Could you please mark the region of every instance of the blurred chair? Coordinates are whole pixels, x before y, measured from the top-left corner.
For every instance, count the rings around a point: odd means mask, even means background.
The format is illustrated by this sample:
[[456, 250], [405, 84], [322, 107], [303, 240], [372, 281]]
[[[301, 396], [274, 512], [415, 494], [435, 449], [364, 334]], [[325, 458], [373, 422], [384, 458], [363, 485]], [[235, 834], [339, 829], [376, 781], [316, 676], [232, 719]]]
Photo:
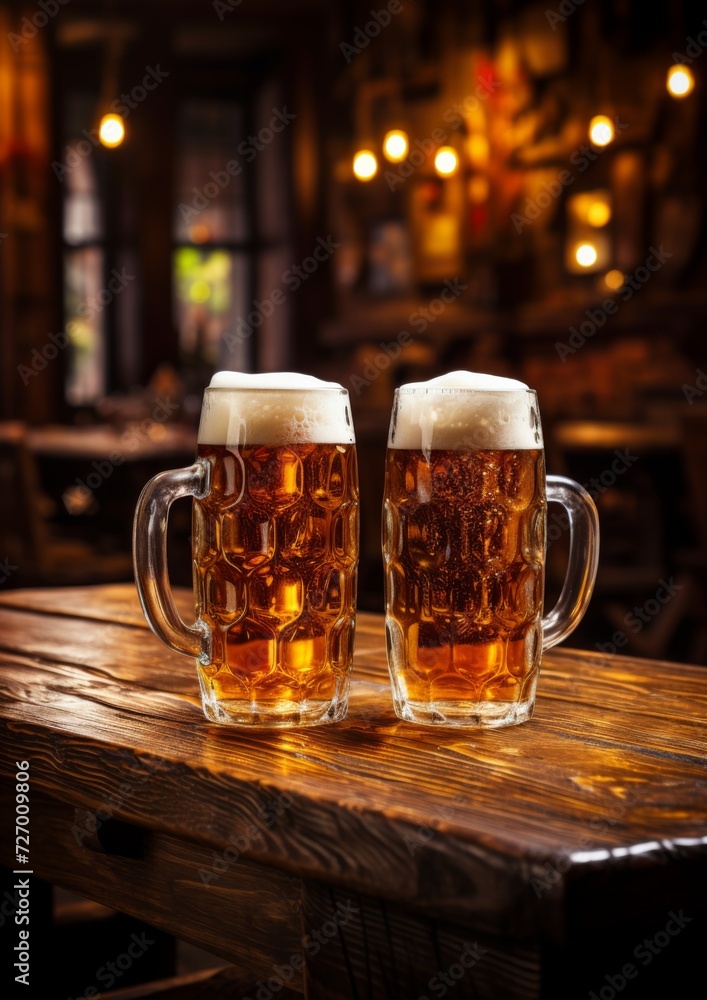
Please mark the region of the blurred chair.
[[132, 579], [132, 563], [129, 553], [104, 554], [86, 542], [60, 539], [49, 523], [49, 513], [54, 505], [41, 493], [35, 456], [27, 445], [25, 424], [19, 422], [0, 423], [0, 560], [4, 560], [5, 578], [10, 584], [37, 585], [88, 584]]

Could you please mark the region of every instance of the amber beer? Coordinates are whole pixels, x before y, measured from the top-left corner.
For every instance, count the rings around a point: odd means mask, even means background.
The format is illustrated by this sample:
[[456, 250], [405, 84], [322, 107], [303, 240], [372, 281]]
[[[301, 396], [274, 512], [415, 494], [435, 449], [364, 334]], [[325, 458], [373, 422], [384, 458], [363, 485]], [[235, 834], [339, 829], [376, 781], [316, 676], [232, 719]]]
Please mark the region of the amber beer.
[[383, 537], [389, 661], [396, 712], [410, 721], [467, 725], [507, 725], [530, 717], [542, 648], [546, 502], [544, 455], [538, 417], [533, 415], [534, 394], [516, 382], [509, 391], [467, 391], [465, 373], [452, 373], [455, 377], [404, 387], [397, 394], [386, 461]]
[[543, 606], [544, 514], [544, 458], [542, 450], [437, 450], [429, 452], [391, 449], [387, 455], [384, 558], [386, 563], [388, 628], [393, 649], [404, 650], [405, 665], [401, 679], [410, 702], [436, 705], [441, 712], [469, 710], [470, 704], [523, 702], [532, 697], [541, 648], [540, 627]]
[[353, 651], [358, 543], [358, 490], [355, 445], [347, 444], [295, 443], [271, 446], [255, 442], [242, 445], [199, 444], [197, 456], [211, 467], [211, 492], [202, 500], [194, 500], [193, 517], [194, 574], [197, 616], [209, 625], [213, 639], [213, 661], [198, 668], [204, 702], [217, 717], [221, 712], [272, 715], [280, 717], [319, 715], [333, 705], [335, 716], [347, 686]]
[[[134, 560], [138, 590], [143, 610], [152, 630], [170, 647], [195, 658], [204, 714], [213, 722], [243, 726], [304, 726], [340, 720], [346, 715], [353, 653], [359, 532], [358, 487], [355, 441], [348, 392], [338, 384], [295, 373], [251, 374], [216, 372], [204, 396], [195, 462], [192, 466], [159, 474], [144, 487], [134, 519]], [[193, 497], [192, 538], [195, 620], [187, 624], [178, 612], [169, 583], [167, 559], [167, 526], [170, 504], [186, 496]]]

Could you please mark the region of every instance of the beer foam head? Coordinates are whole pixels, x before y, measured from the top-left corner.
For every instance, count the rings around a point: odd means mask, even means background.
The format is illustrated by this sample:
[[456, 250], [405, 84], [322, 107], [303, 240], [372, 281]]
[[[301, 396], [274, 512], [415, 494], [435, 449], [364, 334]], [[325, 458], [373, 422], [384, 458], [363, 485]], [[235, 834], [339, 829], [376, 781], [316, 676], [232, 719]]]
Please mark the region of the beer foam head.
[[348, 392], [338, 383], [323, 381], [312, 376], [288, 372], [257, 374], [222, 371], [214, 375], [204, 397], [198, 440], [200, 444], [259, 444], [272, 446], [301, 443], [348, 444], [355, 441]]
[[455, 371], [428, 381], [404, 384], [397, 391], [388, 444], [390, 448], [428, 451], [433, 450], [489, 449], [524, 450], [544, 447], [536, 394], [520, 381], [481, 373]]

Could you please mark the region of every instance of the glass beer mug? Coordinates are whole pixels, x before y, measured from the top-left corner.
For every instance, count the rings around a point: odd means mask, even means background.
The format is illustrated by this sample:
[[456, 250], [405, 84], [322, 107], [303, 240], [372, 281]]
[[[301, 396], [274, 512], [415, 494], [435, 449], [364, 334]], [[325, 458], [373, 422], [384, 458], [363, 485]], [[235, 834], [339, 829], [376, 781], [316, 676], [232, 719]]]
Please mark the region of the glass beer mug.
[[[515, 380], [455, 371], [427, 382], [404, 385], [396, 391], [388, 442], [383, 512], [387, 648], [395, 711], [399, 718], [417, 723], [477, 727], [500, 727], [522, 723], [532, 716], [542, 651], [560, 642], [574, 630], [587, 608], [596, 575], [599, 546], [598, 518], [593, 500], [579, 484], [563, 477], [545, 475], [542, 431], [536, 393]], [[557, 606], [543, 618], [546, 512], [548, 500], [560, 502], [566, 508], [570, 527], [569, 565]]]
[[[353, 653], [358, 549], [358, 485], [355, 443], [348, 393], [341, 385], [291, 373], [260, 375], [218, 372], [205, 392], [195, 465], [155, 476], [144, 488], [136, 509], [134, 525], [134, 560], [137, 585], [144, 614], [154, 633], [171, 648], [195, 657], [204, 713], [213, 722], [237, 725], [285, 726], [312, 725], [340, 720], [346, 715]], [[195, 622], [185, 625], [175, 608], [167, 573], [166, 530], [169, 507], [175, 499], [193, 496], [192, 540]]]

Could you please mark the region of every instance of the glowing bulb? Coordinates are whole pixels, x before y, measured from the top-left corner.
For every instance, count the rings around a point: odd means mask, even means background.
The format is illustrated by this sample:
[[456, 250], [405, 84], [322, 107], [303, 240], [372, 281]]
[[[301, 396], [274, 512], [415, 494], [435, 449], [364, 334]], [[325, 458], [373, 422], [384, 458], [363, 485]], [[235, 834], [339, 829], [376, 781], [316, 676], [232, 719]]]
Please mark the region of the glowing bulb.
[[577, 247], [575, 254], [575, 258], [578, 264], [582, 267], [590, 267], [597, 261], [597, 253], [595, 247], [588, 242]]
[[125, 128], [123, 120], [119, 114], [110, 113], [105, 115], [101, 118], [98, 131], [100, 140], [103, 145], [108, 148], [115, 148], [121, 144], [125, 136]]
[[693, 74], [691, 70], [687, 65], [677, 64], [670, 68], [667, 78], [667, 89], [672, 96], [679, 98], [687, 96], [693, 90], [695, 82]]
[[441, 176], [449, 176], [455, 173], [458, 167], [458, 157], [456, 151], [451, 147], [441, 147], [436, 153], [434, 162], [437, 173]]
[[610, 118], [604, 115], [600, 115], [592, 118], [590, 122], [589, 131], [589, 136], [593, 144], [600, 147], [606, 146], [613, 140], [615, 132], [613, 123]]
[[611, 209], [608, 203], [604, 201], [595, 201], [589, 207], [587, 213], [587, 220], [590, 225], [599, 228], [604, 226], [611, 220]]
[[612, 269], [605, 275], [604, 279], [605, 283], [610, 289], [617, 290], [623, 286], [624, 282], [624, 275], [619, 269]]
[[356, 153], [353, 160], [353, 171], [358, 180], [367, 181], [374, 177], [378, 170], [378, 166], [375, 154], [368, 150], [361, 150]]
[[394, 163], [402, 161], [407, 157], [409, 146], [407, 134], [401, 130], [391, 130], [385, 135], [383, 145], [384, 156], [390, 161]]

